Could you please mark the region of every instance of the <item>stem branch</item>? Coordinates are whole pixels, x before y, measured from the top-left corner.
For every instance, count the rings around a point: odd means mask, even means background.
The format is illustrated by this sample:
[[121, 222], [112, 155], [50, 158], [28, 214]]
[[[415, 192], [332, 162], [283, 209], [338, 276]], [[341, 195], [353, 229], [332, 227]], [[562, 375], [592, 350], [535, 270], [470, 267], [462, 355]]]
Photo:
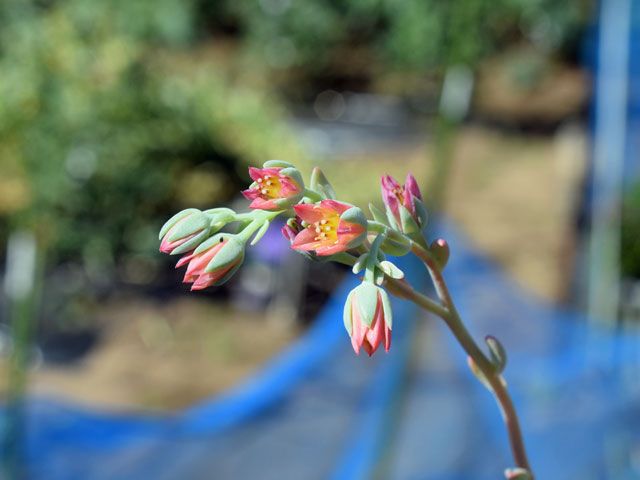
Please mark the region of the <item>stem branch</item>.
[[409, 285], [399, 287], [400, 282], [388, 282], [390, 293], [409, 299], [426, 310], [436, 314], [443, 319], [465, 351], [477, 366], [486, 379], [501, 409], [507, 429], [513, 456], [517, 466], [526, 470], [533, 476], [528, 460], [520, 426], [516, 411], [501, 374], [495, 367], [480, 348], [469, 333], [456, 309], [441, 271], [437, 263], [429, 251], [417, 243], [413, 242], [411, 251], [423, 261], [433, 281], [437, 293], [443, 305], [439, 305], [420, 293], [414, 291]]

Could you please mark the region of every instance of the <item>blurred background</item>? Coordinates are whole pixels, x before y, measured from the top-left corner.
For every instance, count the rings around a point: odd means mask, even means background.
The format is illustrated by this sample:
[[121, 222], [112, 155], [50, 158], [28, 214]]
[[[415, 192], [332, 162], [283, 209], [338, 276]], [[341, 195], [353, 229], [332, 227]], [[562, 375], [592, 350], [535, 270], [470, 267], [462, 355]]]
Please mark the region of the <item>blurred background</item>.
[[[190, 294], [173, 259], [158, 253], [157, 231], [167, 218], [182, 208], [247, 207], [239, 193], [249, 182], [247, 167], [275, 158], [295, 163], [307, 176], [314, 164], [323, 169], [342, 199], [363, 205], [379, 199], [379, 175], [386, 173], [402, 178], [411, 171], [418, 179], [435, 220], [437, 212], [471, 248], [500, 267], [508, 284], [547, 309], [583, 312], [576, 323], [614, 335], [633, 335], [640, 319], [640, 161], [640, 5], [639, 1], [465, 0], [328, 0], [135, 0], [4, 0], [0, 5], [0, 265], [5, 283], [0, 298], [0, 391], [7, 406], [2, 427], [6, 478], [29, 476], [30, 454], [24, 398], [46, 399], [97, 411], [172, 415], [253, 378], [264, 364], [304, 340], [345, 272], [332, 264], [309, 264], [290, 252], [277, 227], [251, 253], [237, 276], [224, 287]], [[88, 466], [79, 477], [61, 467], [47, 478], [102, 478]], [[203, 477], [181, 474], [169, 478], [250, 478], [229, 473]], [[475, 281], [491, 289], [490, 277], [478, 275]], [[117, 475], [106, 478], [151, 478], [143, 474]], [[640, 478], [600, 475], [582, 478]], [[380, 478], [437, 478], [404, 475]], [[279, 478], [313, 478], [283, 474]]]

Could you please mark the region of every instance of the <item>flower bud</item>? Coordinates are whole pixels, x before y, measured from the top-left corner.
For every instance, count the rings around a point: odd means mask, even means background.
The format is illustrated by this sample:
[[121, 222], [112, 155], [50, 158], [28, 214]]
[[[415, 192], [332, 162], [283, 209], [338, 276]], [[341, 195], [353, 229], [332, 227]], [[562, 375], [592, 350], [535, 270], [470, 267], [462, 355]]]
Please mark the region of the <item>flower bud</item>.
[[441, 270], [444, 269], [448, 261], [450, 254], [450, 250], [447, 242], [443, 239], [436, 239], [431, 245], [429, 249], [432, 255], [437, 262]]
[[185, 256], [177, 263], [176, 268], [188, 264], [183, 283], [193, 283], [191, 290], [200, 290], [210, 286], [215, 286], [223, 284], [232, 276], [242, 263], [244, 259], [244, 243], [231, 234], [217, 234], [201, 244], [192, 254]]
[[523, 468], [518, 467], [516, 468], [510, 468], [505, 470], [505, 476], [507, 480], [532, 480], [532, 476], [527, 470]]
[[180, 254], [192, 250], [202, 242], [210, 232], [210, 224], [208, 216], [199, 210], [191, 208], [180, 212], [167, 221], [160, 231], [159, 238], [162, 239], [159, 250], [164, 253], [171, 254]]
[[382, 196], [387, 212], [387, 217], [392, 227], [405, 233], [409, 234], [418, 232], [426, 225], [427, 217], [421, 193], [413, 175], [407, 174], [405, 185], [401, 186], [394, 178], [388, 175], [383, 176], [381, 180]]
[[362, 347], [370, 357], [376, 351], [380, 344], [384, 344], [385, 351], [389, 351], [391, 342], [392, 312], [388, 296], [385, 290], [368, 282], [364, 282], [350, 292], [345, 303], [343, 318], [345, 327], [351, 338], [352, 346], [357, 355]]

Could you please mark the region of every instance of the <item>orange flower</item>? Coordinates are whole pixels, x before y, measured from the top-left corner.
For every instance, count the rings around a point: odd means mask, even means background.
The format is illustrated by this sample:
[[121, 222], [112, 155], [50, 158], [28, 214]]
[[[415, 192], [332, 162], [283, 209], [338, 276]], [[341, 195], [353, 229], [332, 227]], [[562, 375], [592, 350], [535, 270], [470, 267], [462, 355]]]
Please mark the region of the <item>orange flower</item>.
[[326, 256], [345, 251], [358, 245], [364, 238], [366, 234], [367, 221], [360, 209], [344, 203], [333, 200], [323, 200], [317, 204], [300, 204], [294, 206], [295, 212], [308, 226], [298, 233], [292, 242], [292, 248], [301, 251], [312, 251], [321, 256]]

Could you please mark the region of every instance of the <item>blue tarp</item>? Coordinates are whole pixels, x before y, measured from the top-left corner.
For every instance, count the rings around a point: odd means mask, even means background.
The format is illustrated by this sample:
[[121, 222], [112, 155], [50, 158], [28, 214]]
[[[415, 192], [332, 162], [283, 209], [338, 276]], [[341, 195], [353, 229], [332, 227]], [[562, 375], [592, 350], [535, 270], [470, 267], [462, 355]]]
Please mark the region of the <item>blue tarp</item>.
[[[57, 480], [130, 479], [370, 479], [375, 469], [383, 479], [498, 479], [511, 460], [504, 427], [493, 399], [467, 370], [464, 355], [437, 318], [425, 317], [405, 302], [395, 302], [394, 336], [391, 354], [377, 353], [371, 358], [354, 355], [341, 321], [343, 300], [357, 280], [352, 277], [339, 288], [308, 333], [251, 380], [223, 396], [170, 416], [128, 415], [102, 413], [55, 400], [30, 397], [27, 407], [27, 467], [29, 479]], [[510, 355], [506, 376], [520, 413], [531, 459], [539, 479], [640, 479], [640, 381], [638, 337], [596, 330], [577, 314], [554, 308], [520, 290], [485, 258], [476, 253], [457, 231], [445, 225], [440, 232], [451, 244], [452, 260], [445, 273], [461, 312], [479, 339], [485, 334], [495, 334], [503, 341]], [[403, 259], [402, 266], [411, 280], [420, 283], [425, 277], [420, 265]]]

